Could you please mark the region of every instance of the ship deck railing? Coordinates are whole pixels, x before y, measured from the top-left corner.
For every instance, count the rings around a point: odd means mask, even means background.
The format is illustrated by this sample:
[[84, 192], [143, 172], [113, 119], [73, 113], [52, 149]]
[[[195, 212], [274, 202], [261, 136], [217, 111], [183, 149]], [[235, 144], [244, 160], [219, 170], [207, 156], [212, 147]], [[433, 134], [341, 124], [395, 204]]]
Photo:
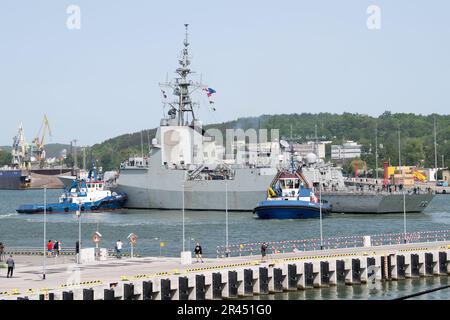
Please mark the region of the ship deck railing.
[[[384, 190], [371, 190], [365, 189], [361, 191], [362, 190], [338, 190], [322, 189], [322, 193], [325, 194], [336, 194], [334, 193], [353, 195], [357, 194], [384, 195], [401, 195], [404, 193], [402, 190], [392, 191], [391, 192]], [[412, 189], [407, 189], [405, 193], [407, 195], [411, 195], [416, 194], [420, 195], [435, 194], [435, 192], [433, 191], [417, 190], [415, 193]], [[316, 193], [318, 193], [317, 190]]]
[[[416, 243], [444, 241], [450, 240], [450, 230], [437, 230], [433, 231], [419, 231], [407, 233], [376, 234], [370, 235], [360, 235], [336, 237], [331, 237], [322, 239], [318, 238], [308, 239], [279, 241], [265, 242], [268, 246], [267, 250], [267, 254], [286, 253], [304, 251], [322, 250], [344, 248], [355, 248], [368, 246], [365, 242], [368, 238], [371, 246], [396, 245]], [[261, 255], [261, 247], [264, 242], [251, 242], [253, 243], [245, 243], [233, 244], [228, 246], [218, 246], [216, 253], [218, 258], [235, 256]]]

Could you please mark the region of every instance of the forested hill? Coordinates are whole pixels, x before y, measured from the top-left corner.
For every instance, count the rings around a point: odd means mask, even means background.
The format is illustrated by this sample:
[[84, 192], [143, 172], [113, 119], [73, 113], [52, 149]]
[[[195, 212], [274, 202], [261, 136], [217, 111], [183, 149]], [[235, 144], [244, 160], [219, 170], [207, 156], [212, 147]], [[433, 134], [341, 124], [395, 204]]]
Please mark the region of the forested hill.
[[[378, 130], [378, 147], [379, 161], [391, 159], [393, 163], [398, 163], [398, 129], [400, 127], [402, 163], [409, 165], [428, 166], [434, 167], [434, 133], [433, 128], [434, 116], [436, 117], [438, 162], [440, 167], [443, 154], [445, 158], [445, 165], [450, 166], [450, 115], [418, 115], [410, 113], [397, 113], [385, 112], [378, 117], [372, 117], [367, 115], [347, 113], [339, 114], [323, 113], [313, 114], [309, 113], [295, 114], [263, 115], [258, 117], [240, 118], [234, 121], [215, 124], [205, 125], [204, 129], [215, 128], [220, 130], [241, 128], [245, 130], [250, 128], [279, 129], [281, 137], [290, 138], [291, 134], [294, 139], [304, 141], [314, 138], [316, 127], [319, 140], [330, 140], [334, 143], [340, 143], [344, 140], [352, 140], [362, 144], [364, 153], [362, 157], [371, 168], [374, 164], [375, 130]], [[93, 155], [105, 169], [117, 168], [121, 162], [131, 155], [141, 155], [141, 132], [135, 133], [122, 135], [93, 146]], [[144, 148], [144, 153], [148, 151], [148, 143], [154, 137], [156, 129], [142, 130], [142, 137]], [[329, 153], [329, 144], [327, 149]]]

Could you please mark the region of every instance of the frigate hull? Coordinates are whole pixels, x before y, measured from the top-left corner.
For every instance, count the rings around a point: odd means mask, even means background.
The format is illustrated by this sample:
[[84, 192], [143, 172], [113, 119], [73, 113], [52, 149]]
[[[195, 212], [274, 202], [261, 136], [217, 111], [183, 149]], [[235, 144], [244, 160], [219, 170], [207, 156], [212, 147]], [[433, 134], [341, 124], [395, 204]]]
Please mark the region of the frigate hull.
[[[322, 199], [331, 204], [333, 213], [400, 213], [404, 212], [403, 194], [364, 194], [341, 192], [322, 194]], [[426, 193], [428, 194], [409, 194], [405, 195], [405, 208], [406, 212], [422, 212], [433, 199], [434, 195]]]
[[183, 200], [185, 210], [206, 210], [221, 211], [227, 209], [231, 211], [252, 211], [258, 202], [265, 200], [267, 188], [273, 178], [273, 174], [262, 174], [261, 169], [248, 169], [238, 170], [234, 180], [184, 180], [184, 172], [180, 170], [169, 170], [152, 174], [152, 169], [130, 169], [121, 172], [116, 190], [128, 194], [127, 208], [158, 209], [183, 209]]

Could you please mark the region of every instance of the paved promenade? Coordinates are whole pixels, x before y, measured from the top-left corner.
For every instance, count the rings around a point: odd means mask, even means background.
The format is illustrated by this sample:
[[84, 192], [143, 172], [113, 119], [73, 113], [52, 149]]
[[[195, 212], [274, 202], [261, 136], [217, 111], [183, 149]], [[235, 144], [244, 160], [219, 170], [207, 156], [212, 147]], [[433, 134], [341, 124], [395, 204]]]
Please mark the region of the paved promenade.
[[11, 297], [11, 293], [39, 293], [46, 289], [51, 290], [66, 290], [74, 286], [93, 287], [99, 285], [106, 285], [123, 281], [141, 279], [149, 279], [165, 277], [172, 275], [180, 275], [213, 271], [253, 265], [264, 265], [280, 263], [285, 261], [321, 259], [325, 256], [334, 257], [351, 258], [352, 255], [371, 255], [369, 256], [396, 254], [400, 252], [427, 252], [427, 250], [450, 248], [450, 241], [419, 243], [384, 246], [351, 248], [298, 252], [269, 255], [268, 261], [261, 262], [261, 256], [248, 256], [224, 258], [206, 258], [203, 263], [196, 263], [194, 257], [192, 265], [181, 265], [179, 258], [171, 257], [151, 257], [114, 259], [87, 264], [79, 265], [73, 262], [73, 257], [47, 259], [46, 280], [42, 280], [42, 257], [16, 257], [16, 268], [13, 278], [6, 279], [6, 269], [0, 269], [0, 298]]

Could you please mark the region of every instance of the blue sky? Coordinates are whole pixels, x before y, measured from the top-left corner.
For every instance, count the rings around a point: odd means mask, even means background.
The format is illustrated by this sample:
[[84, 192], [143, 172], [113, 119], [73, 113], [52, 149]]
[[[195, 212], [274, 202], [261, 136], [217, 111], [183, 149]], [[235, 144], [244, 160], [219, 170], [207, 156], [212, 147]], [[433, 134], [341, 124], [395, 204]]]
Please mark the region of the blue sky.
[[[197, 100], [202, 103], [199, 114], [204, 123], [219, 122], [263, 114], [314, 112], [356, 112], [379, 116], [383, 111], [423, 113], [448, 113], [450, 101], [450, 24], [448, 20], [450, 2], [436, 0], [431, 2], [414, 0], [378, 1], [353, 0], [331, 1], [179, 1], [27, 0], [1, 0], [0, 5], [0, 145], [9, 145], [19, 123], [23, 121], [28, 142], [38, 133], [44, 112], [48, 116], [53, 132], [52, 142], [67, 143], [76, 137], [81, 145], [97, 143], [120, 134], [157, 126], [162, 114], [161, 95], [158, 83], [173, 76], [184, 35], [184, 23], [190, 23], [192, 67], [206, 84], [216, 89], [216, 113], [208, 109], [205, 97], [200, 95]], [[66, 28], [67, 6], [74, 4], [81, 8], [81, 30], [70, 30]], [[381, 30], [369, 30], [366, 25], [368, 5], [377, 5], [381, 10]]]

